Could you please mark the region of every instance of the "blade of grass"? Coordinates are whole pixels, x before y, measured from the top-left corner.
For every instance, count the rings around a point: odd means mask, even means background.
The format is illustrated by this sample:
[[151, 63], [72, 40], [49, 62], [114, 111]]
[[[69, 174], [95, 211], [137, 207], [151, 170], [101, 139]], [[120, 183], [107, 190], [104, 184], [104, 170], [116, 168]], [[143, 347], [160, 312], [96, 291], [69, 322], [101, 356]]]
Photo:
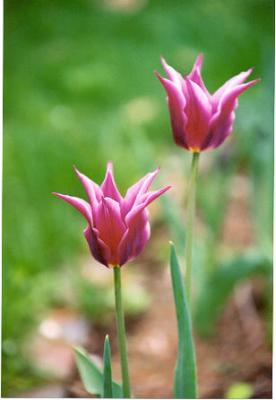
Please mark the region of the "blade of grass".
[[111, 353], [109, 339], [108, 335], [106, 335], [104, 345], [103, 362], [104, 360], [103, 380], [103, 397], [106, 398], [113, 398], [112, 389], [112, 376], [111, 357]]
[[178, 352], [174, 380], [174, 397], [177, 398], [188, 399], [186, 398], [193, 399], [197, 398], [197, 387], [196, 366], [194, 345], [193, 341], [192, 326], [189, 308], [186, 295], [186, 290], [177, 257], [175, 248], [173, 243], [170, 243], [170, 266], [172, 283], [176, 310], [178, 329]]
[[[87, 392], [93, 395], [99, 395], [103, 398], [103, 374], [94, 362], [85, 351], [85, 350], [79, 347], [75, 347], [75, 352], [77, 365], [82, 381]], [[123, 396], [122, 387], [116, 382], [112, 381], [112, 388], [113, 398], [122, 398]]]

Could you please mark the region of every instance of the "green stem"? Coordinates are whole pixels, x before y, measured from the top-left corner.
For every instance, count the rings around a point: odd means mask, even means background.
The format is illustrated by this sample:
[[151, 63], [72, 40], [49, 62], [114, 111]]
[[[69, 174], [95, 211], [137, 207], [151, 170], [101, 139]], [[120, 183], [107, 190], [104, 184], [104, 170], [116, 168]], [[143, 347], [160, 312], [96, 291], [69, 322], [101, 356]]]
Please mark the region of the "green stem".
[[190, 181], [188, 197], [187, 212], [186, 237], [185, 257], [186, 265], [186, 270], [185, 281], [188, 301], [190, 302], [191, 283], [192, 267], [192, 258], [193, 240], [194, 218], [195, 214], [196, 194], [196, 185], [197, 181], [198, 169], [199, 153], [194, 151], [193, 155], [191, 169]]
[[121, 365], [123, 392], [124, 398], [131, 398], [128, 368], [126, 337], [125, 328], [124, 315], [122, 303], [121, 284], [121, 268], [118, 266], [114, 266], [114, 274], [115, 296], [116, 312], [117, 326], [119, 346]]

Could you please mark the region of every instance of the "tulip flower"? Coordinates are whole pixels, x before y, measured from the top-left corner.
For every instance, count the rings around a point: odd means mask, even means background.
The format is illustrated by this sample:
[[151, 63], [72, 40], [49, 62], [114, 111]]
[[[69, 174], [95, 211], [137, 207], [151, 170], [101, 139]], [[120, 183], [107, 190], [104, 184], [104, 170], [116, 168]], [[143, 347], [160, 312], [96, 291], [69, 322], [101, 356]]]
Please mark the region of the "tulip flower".
[[238, 104], [238, 96], [260, 80], [254, 80], [244, 83], [252, 72], [252, 68], [233, 77], [226, 82], [214, 93], [210, 94], [205, 85], [201, 75], [201, 70], [203, 59], [203, 54], [199, 54], [190, 73], [184, 77], [170, 66], [169, 66], [162, 57], [161, 61], [168, 78], [162, 77], [159, 73], [155, 73], [166, 91], [171, 123], [174, 139], [177, 145], [183, 147], [193, 153], [187, 209], [186, 245], [185, 247], [187, 296], [190, 297], [191, 276], [192, 266], [192, 254], [193, 232], [195, 208], [196, 194], [196, 184], [197, 180], [199, 155], [202, 151], [214, 149], [221, 145], [232, 132], [235, 115], [235, 110]]
[[92, 254], [97, 261], [108, 267], [113, 267], [114, 275], [115, 303], [122, 378], [124, 399], [131, 397], [128, 367], [126, 338], [124, 316], [122, 300], [120, 267], [140, 254], [144, 247], [150, 236], [150, 227], [148, 216], [147, 206], [156, 199], [168, 190], [170, 186], [151, 192], [147, 192], [150, 186], [159, 171], [159, 168], [148, 174], [127, 190], [125, 197], [122, 196], [117, 188], [113, 175], [112, 161], [107, 164], [107, 169], [104, 181], [100, 186], [75, 169], [76, 173], [82, 184], [86, 192], [89, 201], [74, 197], [57, 193], [53, 194], [69, 203], [83, 215], [87, 222], [87, 226], [84, 231], [84, 235], [87, 241]]
[[200, 54], [197, 58], [190, 74], [183, 76], [166, 63], [164, 59], [161, 60], [168, 78], [164, 78], [157, 73], [156, 74], [166, 91], [173, 135], [176, 144], [192, 152], [199, 152], [216, 148], [221, 145], [232, 132], [235, 115], [235, 110], [238, 104], [238, 96], [259, 81], [254, 80], [244, 83], [251, 73], [252, 68], [233, 77], [225, 83], [214, 93], [210, 94], [205, 85], [201, 75], [201, 70], [203, 58], [203, 54]]
[[157, 168], [154, 172], [148, 174], [129, 189], [123, 198], [117, 188], [113, 175], [112, 163], [108, 162], [105, 178], [101, 186], [95, 183], [76, 169], [76, 173], [85, 189], [89, 202], [79, 198], [57, 193], [53, 194], [66, 201], [79, 211], [85, 218], [88, 225], [84, 231], [84, 235], [88, 243], [91, 252], [95, 259], [102, 264], [108, 267], [121, 266], [138, 256], [142, 251], [150, 236], [150, 226], [148, 218], [148, 212], [146, 207], [170, 188], [170, 186], [151, 192], [148, 192], [149, 187], [159, 171]]

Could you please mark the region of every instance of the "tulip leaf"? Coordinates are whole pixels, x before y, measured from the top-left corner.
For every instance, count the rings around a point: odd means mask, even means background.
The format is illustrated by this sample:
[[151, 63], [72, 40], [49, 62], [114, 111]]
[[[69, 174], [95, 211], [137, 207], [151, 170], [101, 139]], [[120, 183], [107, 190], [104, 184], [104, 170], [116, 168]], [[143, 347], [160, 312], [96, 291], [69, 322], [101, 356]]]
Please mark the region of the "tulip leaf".
[[[95, 395], [99, 395], [103, 398], [103, 384], [104, 380], [103, 373], [89, 356], [84, 349], [76, 346], [75, 351], [77, 365], [82, 381], [86, 390], [90, 394]], [[122, 398], [123, 394], [121, 385], [113, 381], [112, 382], [112, 388], [113, 398]]]
[[187, 300], [185, 286], [183, 282], [183, 278], [177, 257], [175, 248], [173, 243], [171, 243], [170, 256], [170, 266], [172, 283], [177, 317], [178, 331], [178, 352], [174, 378], [174, 398], [191, 399], [195, 399], [197, 396], [197, 385], [196, 368], [195, 353], [192, 330], [192, 325], [188, 302]]
[[108, 335], [106, 335], [104, 345], [103, 362], [104, 360], [103, 380], [103, 397], [106, 398], [111, 398], [113, 397], [112, 392], [112, 376], [111, 357], [111, 353], [109, 339]]

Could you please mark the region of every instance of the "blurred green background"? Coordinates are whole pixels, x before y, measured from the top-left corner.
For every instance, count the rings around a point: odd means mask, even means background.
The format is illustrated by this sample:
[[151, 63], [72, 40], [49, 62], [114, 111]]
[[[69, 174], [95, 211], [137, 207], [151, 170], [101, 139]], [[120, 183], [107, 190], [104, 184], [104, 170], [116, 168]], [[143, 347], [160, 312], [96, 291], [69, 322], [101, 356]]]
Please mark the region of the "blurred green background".
[[[222, 193], [227, 193], [227, 181], [237, 170], [249, 176], [252, 187], [250, 211], [255, 224], [256, 248], [260, 256], [271, 257], [273, 172], [273, 136], [274, 6], [272, 0], [155, 1], [31, 0], [5, 0], [4, 52], [4, 174], [3, 221], [3, 342], [2, 387], [3, 395], [13, 395], [30, 388], [43, 378], [33, 368], [22, 348], [30, 333], [46, 309], [53, 305], [66, 304], [66, 297], [63, 292], [63, 279], [77, 279], [79, 254], [87, 254], [86, 244], [81, 235], [84, 223], [77, 213], [51, 196], [52, 191], [82, 196], [82, 189], [72, 170], [73, 164], [99, 183], [103, 177], [107, 160], [113, 160], [117, 182], [122, 191], [150, 168], [158, 165], [162, 166], [160, 182], [165, 183], [165, 165], [169, 165], [172, 155], [183, 163], [183, 173], [190, 160], [190, 155], [175, 146], [172, 139], [163, 89], [153, 74], [154, 70], [162, 70], [159, 59], [161, 54], [177, 69], [185, 73], [189, 72], [197, 54], [203, 50], [205, 57], [203, 76], [211, 92], [233, 75], [254, 65], [253, 78], [260, 77], [262, 82], [241, 96], [233, 138], [218, 150], [202, 157], [211, 159], [211, 167], [202, 175], [199, 193], [199, 206], [211, 233], [205, 237], [210, 241], [216, 241], [224, 215]], [[180, 227], [173, 223], [172, 207], [173, 193], [163, 203], [164, 211], [164, 222], [169, 222], [173, 239], [182, 234]], [[75, 300], [74, 307], [81, 307], [81, 301]], [[217, 258], [209, 252], [206, 257]]]

